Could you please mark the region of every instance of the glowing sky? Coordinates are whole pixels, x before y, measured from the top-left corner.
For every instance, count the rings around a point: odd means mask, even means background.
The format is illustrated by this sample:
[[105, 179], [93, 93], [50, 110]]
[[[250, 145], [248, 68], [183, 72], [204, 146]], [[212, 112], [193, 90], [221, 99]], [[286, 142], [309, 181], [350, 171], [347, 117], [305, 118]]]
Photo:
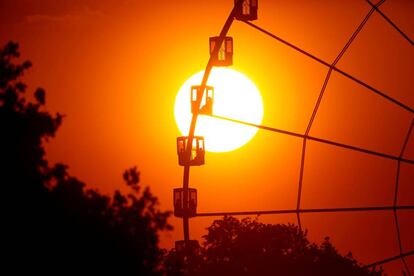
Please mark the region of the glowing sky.
[[[69, 165], [70, 173], [106, 193], [122, 187], [121, 175], [124, 169], [136, 164], [141, 171], [143, 184], [149, 185], [160, 200], [163, 208], [172, 209], [172, 189], [181, 186], [182, 168], [178, 166], [174, 139], [180, 135], [174, 120], [174, 102], [178, 89], [191, 75], [204, 69], [208, 59], [208, 38], [218, 34], [233, 4], [233, 0], [199, 1], [143, 1], [121, 0], [80, 1], [32, 0], [2, 0], [0, 4], [0, 41], [2, 45], [9, 40], [19, 41], [23, 58], [32, 60], [34, 67], [24, 77], [30, 88], [41, 86], [46, 89], [48, 110], [67, 114], [55, 139], [48, 144], [47, 152], [50, 162], [63, 162]], [[296, 208], [296, 201], [302, 140], [260, 130], [252, 141], [238, 150], [226, 153], [206, 153], [206, 166], [191, 170], [191, 186], [199, 189], [199, 211], [225, 211], [287, 209]], [[249, 77], [261, 91], [265, 110], [263, 124], [296, 132], [304, 132], [328, 69], [239, 22], [235, 22], [230, 31], [234, 41], [234, 68]], [[309, 208], [392, 205], [397, 162], [336, 149], [330, 146], [309, 142], [307, 153], [301, 207]], [[313, 136], [321, 137], [386, 153], [398, 155], [413, 115], [391, 104], [338, 74], [333, 73], [311, 132]], [[268, 1], [260, 1], [258, 25], [307, 50], [328, 62], [332, 62], [371, 7], [363, 0], [341, 1]], [[414, 49], [381, 17], [375, 13], [337, 66], [414, 108], [413, 78], [414, 66]], [[303, 225], [310, 230], [310, 239], [318, 241], [328, 234], [342, 252], [352, 251], [357, 259], [367, 263], [398, 254], [393, 216], [391, 212], [366, 213], [303, 215]], [[413, 39], [414, 35], [414, 2], [407, 0], [388, 0], [380, 8]], [[402, 165], [399, 204], [414, 205], [414, 166]], [[406, 250], [414, 249], [413, 211], [403, 211], [400, 217], [403, 243]], [[180, 220], [172, 218], [176, 231], [162, 237], [162, 245], [168, 247], [183, 236]], [[196, 218], [191, 221], [191, 235], [199, 239], [212, 218]], [[260, 217], [264, 222], [296, 222], [295, 216]], [[410, 138], [405, 157], [414, 159], [414, 137]], [[385, 266], [393, 271], [401, 271], [401, 262], [397, 261]], [[414, 270], [414, 256], [406, 259]]]

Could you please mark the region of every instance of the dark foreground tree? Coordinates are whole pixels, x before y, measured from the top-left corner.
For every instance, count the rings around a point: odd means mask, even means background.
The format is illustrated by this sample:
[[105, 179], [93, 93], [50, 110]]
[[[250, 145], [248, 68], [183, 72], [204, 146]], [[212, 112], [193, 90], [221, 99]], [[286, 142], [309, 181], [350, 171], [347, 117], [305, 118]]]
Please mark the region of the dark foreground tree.
[[208, 232], [204, 237], [203, 247], [199, 250], [200, 256], [190, 256], [192, 260], [191, 273], [184, 267], [180, 254], [174, 250], [170, 251], [166, 263], [170, 275], [184, 273], [202, 275], [283, 275], [300, 276], [313, 275], [323, 276], [337, 275], [341, 276], [358, 275], [382, 275], [382, 271], [363, 269], [350, 253], [342, 257], [327, 238], [319, 245], [308, 241], [306, 232], [300, 231], [298, 227], [290, 224], [264, 224], [249, 218], [239, 220], [233, 217], [226, 217], [213, 222], [211, 226], [207, 228]]
[[31, 67], [31, 63], [27, 61], [17, 64], [19, 56], [18, 44], [10, 42], [0, 52], [0, 174], [2, 213], [2, 271], [17, 275], [26, 272], [58, 275], [69, 272], [81, 274], [87, 271], [93, 274], [115, 272], [120, 275], [130, 272], [140, 275], [156, 274], [161, 272], [162, 250], [158, 247], [159, 231], [172, 229], [167, 220], [171, 212], [159, 211], [157, 198], [153, 196], [148, 188], [141, 188], [139, 173], [135, 168], [127, 170], [122, 177], [130, 189], [130, 193], [125, 195], [117, 190], [111, 198], [96, 191], [85, 188], [85, 184], [68, 174], [66, 166], [62, 164], [50, 166], [45, 158], [44, 141], [54, 136], [63, 119], [60, 114], [53, 116], [44, 109], [45, 101], [45, 91], [40, 88], [35, 91], [33, 101], [28, 101], [25, 95], [26, 86], [21, 79], [24, 71]]

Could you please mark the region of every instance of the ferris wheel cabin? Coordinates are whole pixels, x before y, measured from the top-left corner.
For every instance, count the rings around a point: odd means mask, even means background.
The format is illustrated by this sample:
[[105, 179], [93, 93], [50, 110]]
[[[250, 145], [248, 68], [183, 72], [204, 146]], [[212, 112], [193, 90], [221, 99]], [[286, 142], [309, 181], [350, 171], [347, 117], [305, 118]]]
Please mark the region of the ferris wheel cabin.
[[213, 56], [213, 51], [216, 44], [218, 43], [219, 37], [210, 37], [209, 42], [210, 50], [210, 54], [212, 57], [214, 64], [214, 66], [229, 66], [233, 64], [233, 38], [231, 37], [225, 37], [225, 38], [217, 54]]
[[173, 191], [174, 212], [174, 216], [179, 217], [187, 216], [188, 217], [193, 217], [196, 215], [197, 203], [197, 190], [193, 188], [188, 188], [187, 198], [185, 201], [184, 189], [182, 188], [175, 188]]
[[199, 166], [204, 165], [205, 161], [205, 154], [204, 137], [198, 136], [194, 136], [193, 139], [192, 148], [190, 158], [191, 159], [187, 160], [186, 155], [186, 150], [188, 146], [188, 136], [180, 136], [182, 137], [177, 137], [177, 152], [179, 161], [179, 165], [184, 166]]
[[[212, 115], [213, 108], [214, 94], [214, 88], [211, 86], [206, 86], [204, 90], [204, 92], [201, 88], [201, 86], [192, 86], [191, 89], [191, 110], [193, 114], [197, 114], [196, 113], [204, 115]], [[201, 103], [198, 107], [197, 102], [202, 97]], [[199, 110], [199, 106], [201, 107]]]
[[[235, 17], [237, 20], [248, 21], [252, 21], [257, 19], [258, 4], [258, 0], [242, 0], [242, 5], [237, 8], [236, 7], [236, 12]], [[236, 3], [241, 0], [235, 0], [234, 2], [236, 6]]]
[[184, 240], [180, 240], [175, 242], [175, 249], [178, 254], [189, 255], [199, 255], [200, 247], [199, 242], [196, 240], [189, 240], [189, 248], [186, 248], [186, 244]]

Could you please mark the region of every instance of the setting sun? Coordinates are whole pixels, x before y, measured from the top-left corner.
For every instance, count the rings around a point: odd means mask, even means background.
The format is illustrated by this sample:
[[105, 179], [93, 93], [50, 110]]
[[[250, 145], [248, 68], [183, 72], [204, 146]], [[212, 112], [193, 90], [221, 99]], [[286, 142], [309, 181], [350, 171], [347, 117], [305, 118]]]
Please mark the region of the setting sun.
[[0, 181], [3, 193], [2, 231], [7, 239], [1, 245], [5, 254], [2, 267], [20, 274], [55, 275], [64, 270], [72, 274], [82, 270], [102, 275], [114, 272], [121, 275], [230, 275], [355, 276], [414, 275], [414, 0], [307, 1], [237, 0], [187, 1], [101, 0], [67, 1], [45, 0], [0, 0]]
[[[261, 96], [259, 91], [253, 82], [247, 77], [241, 73], [231, 69], [219, 68], [214, 68], [211, 73], [207, 84], [214, 87], [214, 95], [213, 114], [224, 117], [256, 124], [260, 124], [263, 117], [263, 106]], [[244, 145], [253, 138], [257, 131], [257, 129], [253, 127], [241, 125], [203, 115], [200, 115], [197, 123], [195, 134], [201, 136], [205, 136], [205, 145], [207, 151], [216, 152], [225, 152], [234, 150]], [[187, 135], [189, 130], [189, 125], [192, 117], [191, 111], [190, 94], [191, 86], [200, 84], [203, 76], [203, 71], [190, 77], [181, 87], [176, 97], [174, 112], [176, 122], [180, 131], [183, 135]]]

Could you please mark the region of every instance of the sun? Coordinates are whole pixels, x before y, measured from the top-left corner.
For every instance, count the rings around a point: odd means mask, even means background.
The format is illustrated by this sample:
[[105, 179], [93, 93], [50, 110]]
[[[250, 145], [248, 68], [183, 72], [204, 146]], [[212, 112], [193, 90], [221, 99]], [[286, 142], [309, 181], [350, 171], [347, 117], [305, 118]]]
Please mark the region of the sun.
[[[208, 81], [208, 85], [214, 87], [214, 95], [213, 114], [224, 117], [256, 124], [260, 124], [263, 118], [263, 105], [261, 96], [259, 91], [255, 85], [248, 77], [237, 71], [225, 68], [213, 68]], [[258, 129], [253, 127], [238, 124], [204, 115], [199, 115], [197, 122], [195, 135], [204, 136], [206, 150], [212, 152], [226, 152], [234, 150], [244, 145], [254, 137]], [[174, 111], [175, 119], [178, 127], [182, 135], [188, 135], [192, 113], [191, 115], [190, 91], [192, 85], [200, 85], [204, 72], [204, 70], [191, 76], [181, 87], [176, 97]]]

